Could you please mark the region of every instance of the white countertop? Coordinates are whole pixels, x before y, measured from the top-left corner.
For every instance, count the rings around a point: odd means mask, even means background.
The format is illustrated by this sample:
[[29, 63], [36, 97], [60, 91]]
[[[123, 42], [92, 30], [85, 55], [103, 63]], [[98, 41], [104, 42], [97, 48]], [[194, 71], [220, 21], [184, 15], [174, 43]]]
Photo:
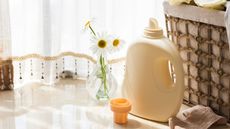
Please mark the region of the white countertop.
[[[108, 105], [100, 105], [96, 103], [89, 97], [85, 87], [85, 82], [80, 80], [76, 81], [70, 81], [66, 80], [60, 82], [54, 86], [46, 86], [34, 83], [26, 85], [25, 87], [19, 88], [14, 91], [8, 91], [0, 92], [0, 129], [127, 129], [169, 129], [168, 124], [166, 123], [160, 123], [146, 120], [130, 115], [128, 117], [129, 119], [127, 125], [118, 125], [113, 122], [112, 112], [110, 110]], [[224, 126], [212, 128], [215, 129], [230, 129], [230, 127]], [[189, 107], [183, 105], [181, 110]]]

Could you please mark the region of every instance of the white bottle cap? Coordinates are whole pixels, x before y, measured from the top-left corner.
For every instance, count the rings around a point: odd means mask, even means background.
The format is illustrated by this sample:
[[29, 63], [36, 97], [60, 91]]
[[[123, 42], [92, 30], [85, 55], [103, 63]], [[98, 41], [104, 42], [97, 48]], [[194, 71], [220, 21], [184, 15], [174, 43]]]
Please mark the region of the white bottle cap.
[[156, 19], [152, 18], [150, 18], [149, 21], [149, 26], [144, 29], [144, 36], [148, 38], [158, 39], [163, 37], [163, 31], [158, 25], [158, 23]]

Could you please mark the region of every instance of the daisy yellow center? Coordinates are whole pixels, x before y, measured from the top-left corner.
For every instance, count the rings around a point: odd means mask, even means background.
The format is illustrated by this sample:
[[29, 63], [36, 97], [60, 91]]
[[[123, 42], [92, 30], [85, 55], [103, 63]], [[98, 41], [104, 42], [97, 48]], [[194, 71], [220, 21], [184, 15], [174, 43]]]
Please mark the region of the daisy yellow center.
[[98, 47], [101, 48], [105, 48], [107, 46], [107, 42], [103, 39], [102, 39], [98, 41]]
[[114, 47], [118, 47], [120, 43], [120, 40], [119, 39], [115, 39], [113, 42], [113, 45]]

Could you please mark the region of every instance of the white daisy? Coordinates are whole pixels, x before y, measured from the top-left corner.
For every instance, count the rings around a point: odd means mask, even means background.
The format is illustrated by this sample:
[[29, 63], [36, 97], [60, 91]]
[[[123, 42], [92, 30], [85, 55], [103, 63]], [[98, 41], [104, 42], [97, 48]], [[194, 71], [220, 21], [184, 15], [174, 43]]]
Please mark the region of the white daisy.
[[114, 37], [114, 35], [111, 41], [111, 47], [112, 45], [111, 50], [111, 52], [115, 52], [119, 51], [124, 47], [125, 43], [126, 42], [118, 37]]
[[104, 32], [102, 33], [97, 33], [97, 36], [92, 36], [91, 41], [93, 44], [90, 49], [91, 49], [94, 54], [99, 55], [106, 55], [109, 50], [110, 44], [110, 38], [111, 36]]

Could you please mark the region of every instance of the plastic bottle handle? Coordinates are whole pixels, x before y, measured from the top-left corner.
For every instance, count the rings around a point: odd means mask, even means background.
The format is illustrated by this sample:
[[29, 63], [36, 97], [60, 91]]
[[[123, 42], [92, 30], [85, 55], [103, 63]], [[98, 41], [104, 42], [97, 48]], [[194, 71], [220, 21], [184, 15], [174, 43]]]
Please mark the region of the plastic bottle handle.
[[182, 90], [184, 90], [184, 73], [183, 69], [182, 60], [179, 59], [181, 58], [173, 58], [171, 55], [169, 60], [173, 66], [175, 75], [176, 75], [175, 77], [176, 81], [174, 85]]
[[[156, 80], [157, 82], [158, 80], [158, 87], [161, 89], [165, 91], [170, 91], [174, 89], [184, 90], [184, 73], [182, 63], [182, 61], [178, 58], [173, 57], [173, 55], [167, 52], [166, 52], [168, 56], [166, 57], [159, 58], [157, 62], [159, 62], [154, 67], [156, 75], [154, 76]], [[173, 77], [171, 78], [170, 74], [168, 61], [170, 61], [173, 66], [174, 70], [173, 73], [175, 73], [175, 83], [173, 83], [172, 79]]]

